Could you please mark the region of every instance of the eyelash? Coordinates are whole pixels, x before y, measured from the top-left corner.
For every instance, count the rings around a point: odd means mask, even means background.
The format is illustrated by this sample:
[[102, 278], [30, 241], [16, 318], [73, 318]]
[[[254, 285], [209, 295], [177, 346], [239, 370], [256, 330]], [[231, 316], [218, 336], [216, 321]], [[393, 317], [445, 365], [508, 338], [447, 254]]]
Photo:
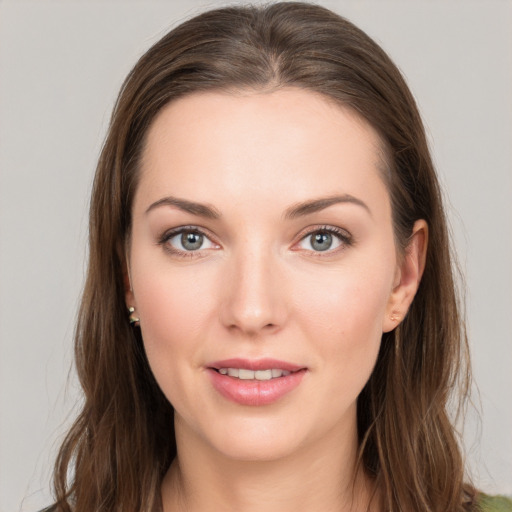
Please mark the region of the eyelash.
[[353, 245], [354, 241], [349, 232], [338, 227], [326, 225], [318, 226], [309, 229], [300, 236], [299, 242], [301, 242], [313, 235], [319, 233], [326, 233], [332, 235], [339, 240], [340, 246], [334, 249], [328, 249], [324, 251], [308, 251], [314, 257], [326, 258], [334, 255]]
[[187, 232], [201, 235], [211, 241], [212, 236], [210, 235], [202, 229], [196, 226], [191, 225], [189, 226], [183, 226], [166, 231], [158, 240], [158, 244], [163, 246], [163, 249], [175, 256], [183, 258], [190, 258], [197, 257], [202, 251], [201, 249], [194, 251], [182, 251], [171, 246], [168, 242], [174, 237]]
[[[174, 248], [168, 242], [176, 236], [187, 232], [201, 235], [208, 239], [212, 243], [218, 245], [213, 241], [211, 236], [201, 228], [191, 225], [189, 226], [183, 226], [166, 231], [158, 240], [158, 245], [161, 245], [168, 252], [175, 256], [182, 258], [191, 258], [198, 257], [203, 250], [199, 249], [194, 251], [184, 251]], [[354, 242], [352, 236], [346, 231], [334, 226], [322, 225], [324, 226], [317, 226], [301, 234], [298, 244], [310, 236], [317, 233], [327, 233], [333, 235], [338, 239], [341, 245], [333, 250], [319, 251], [308, 250], [314, 257], [328, 257], [341, 251], [348, 247], [352, 246]]]

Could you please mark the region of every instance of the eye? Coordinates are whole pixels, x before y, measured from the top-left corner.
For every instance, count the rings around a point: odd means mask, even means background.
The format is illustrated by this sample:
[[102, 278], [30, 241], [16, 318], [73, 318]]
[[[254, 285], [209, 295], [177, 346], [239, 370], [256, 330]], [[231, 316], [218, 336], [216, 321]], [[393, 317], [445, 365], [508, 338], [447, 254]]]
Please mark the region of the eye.
[[176, 254], [191, 253], [203, 250], [218, 248], [218, 245], [214, 244], [207, 235], [197, 228], [191, 227], [181, 227], [165, 233], [160, 242], [168, 250]]
[[351, 245], [352, 241], [350, 235], [341, 229], [333, 227], [324, 227], [312, 231], [302, 238], [298, 245], [302, 249], [315, 252], [333, 252], [337, 249], [343, 246]]

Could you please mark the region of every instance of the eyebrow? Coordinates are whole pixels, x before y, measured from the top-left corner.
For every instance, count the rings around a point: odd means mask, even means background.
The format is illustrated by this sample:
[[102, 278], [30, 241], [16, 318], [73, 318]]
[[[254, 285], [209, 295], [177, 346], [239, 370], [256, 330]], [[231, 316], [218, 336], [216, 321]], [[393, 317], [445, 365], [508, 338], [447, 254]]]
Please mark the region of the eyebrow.
[[151, 204], [146, 210], [146, 214], [157, 207], [164, 206], [174, 206], [186, 212], [194, 215], [211, 219], [219, 219], [221, 216], [220, 212], [213, 206], [195, 202], [179, 198], [168, 196], [170, 197], [165, 197]]
[[[285, 220], [291, 220], [317, 212], [336, 204], [351, 203], [362, 207], [372, 216], [371, 211], [367, 205], [361, 200], [348, 194], [344, 194], [311, 200], [294, 204], [285, 211], [284, 216]], [[222, 215], [216, 208], [210, 205], [195, 202], [179, 198], [169, 196], [161, 199], [151, 204], [146, 210], [146, 214], [158, 207], [165, 206], [173, 206], [188, 213], [198, 216], [210, 219], [220, 219]]]
[[359, 206], [363, 208], [372, 216], [370, 208], [361, 200], [349, 194], [345, 194], [343, 195], [338, 195], [326, 197], [298, 203], [287, 209], [284, 215], [284, 219], [291, 220], [317, 212], [336, 204], [351, 203]]

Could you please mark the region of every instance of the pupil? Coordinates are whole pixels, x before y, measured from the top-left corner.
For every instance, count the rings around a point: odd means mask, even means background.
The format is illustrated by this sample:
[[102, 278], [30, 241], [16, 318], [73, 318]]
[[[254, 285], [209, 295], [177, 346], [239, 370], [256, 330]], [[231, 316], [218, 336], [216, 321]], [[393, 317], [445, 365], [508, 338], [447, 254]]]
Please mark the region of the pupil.
[[317, 233], [313, 239], [312, 246], [315, 250], [322, 251], [329, 249], [332, 244], [332, 235], [328, 233]]
[[197, 233], [191, 232], [187, 232], [182, 234], [181, 238], [181, 242], [183, 247], [188, 250], [196, 250], [200, 248], [202, 244], [203, 240], [203, 235]]

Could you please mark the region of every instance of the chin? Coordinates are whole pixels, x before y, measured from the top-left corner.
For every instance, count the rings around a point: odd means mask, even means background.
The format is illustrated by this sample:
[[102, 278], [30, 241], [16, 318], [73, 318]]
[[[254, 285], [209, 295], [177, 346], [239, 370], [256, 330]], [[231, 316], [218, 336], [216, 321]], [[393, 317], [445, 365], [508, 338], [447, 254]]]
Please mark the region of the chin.
[[290, 425], [276, 425], [272, 422], [257, 420], [252, 418], [234, 422], [231, 426], [225, 423], [220, 430], [214, 431], [210, 430], [206, 441], [218, 452], [229, 459], [241, 461], [268, 462], [286, 458], [301, 449], [306, 442], [305, 433]]
[[237, 436], [232, 436], [229, 441], [221, 446], [216, 447], [223, 456], [234, 461], [247, 462], [269, 462], [287, 458], [295, 452], [296, 448], [290, 441], [283, 443], [275, 439], [254, 439], [250, 440], [237, 438]]

